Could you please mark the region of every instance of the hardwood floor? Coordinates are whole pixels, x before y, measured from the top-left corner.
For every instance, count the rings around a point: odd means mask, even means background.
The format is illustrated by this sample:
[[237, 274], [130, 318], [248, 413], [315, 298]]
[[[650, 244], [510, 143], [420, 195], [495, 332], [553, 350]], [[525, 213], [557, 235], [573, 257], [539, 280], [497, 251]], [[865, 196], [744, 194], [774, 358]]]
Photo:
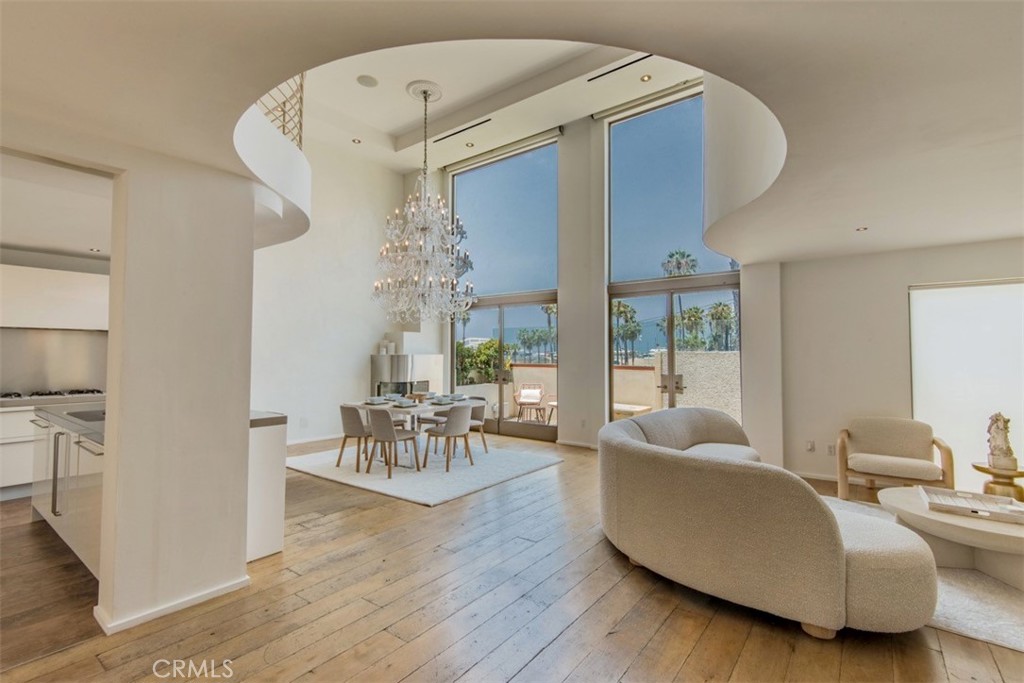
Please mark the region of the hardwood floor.
[[[162, 660], [186, 659], [230, 681], [357, 681], [622, 681], [627, 682], [719, 680], [748, 681], [1019, 681], [1024, 679], [1024, 654], [928, 628], [897, 636], [844, 630], [833, 642], [805, 637], [799, 625], [697, 593], [632, 565], [603, 537], [598, 519], [596, 454], [585, 450], [494, 436], [494, 442], [559, 454], [565, 462], [431, 509], [289, 471], [285, 552], [250, 564], [251, 586], [109, 637], [96, 636], [2, 673], [4, 682], [180, 680]], [[334, 442], [297, 448], [293, 454], [328, 449]], [[223, 660], [231, 660], [229, 678]]]

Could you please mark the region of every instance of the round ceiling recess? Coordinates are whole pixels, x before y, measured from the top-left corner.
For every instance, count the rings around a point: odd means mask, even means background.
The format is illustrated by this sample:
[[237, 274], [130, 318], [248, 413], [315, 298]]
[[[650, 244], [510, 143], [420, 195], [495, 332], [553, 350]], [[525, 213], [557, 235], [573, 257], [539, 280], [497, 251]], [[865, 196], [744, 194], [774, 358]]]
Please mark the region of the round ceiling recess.
[[441, 88], [438, 84], [431, 81], [423, 80], [415, 80], [406, 85], [406, 92], [415, 99], [422, 102], [424, 97], [424, 92], [427, 92], [427, 101], [432, 103], [440, 100], [442, 96]]
[[370, 88], [376, 87], [380, 82], [373, 76], [364, 74], [357, 77], [356, 79], [357, 83], [365, 87]]

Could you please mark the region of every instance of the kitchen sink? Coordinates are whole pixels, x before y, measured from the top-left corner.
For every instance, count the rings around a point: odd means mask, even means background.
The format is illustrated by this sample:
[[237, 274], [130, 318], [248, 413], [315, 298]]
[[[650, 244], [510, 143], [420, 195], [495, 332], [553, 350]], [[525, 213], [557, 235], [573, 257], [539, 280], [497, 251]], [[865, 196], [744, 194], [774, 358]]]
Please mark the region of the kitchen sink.
[[70, 417], [87, 422], [105, 421], [105, 410], [88, 410], [84, 411], [69, 412], [66, 414]]

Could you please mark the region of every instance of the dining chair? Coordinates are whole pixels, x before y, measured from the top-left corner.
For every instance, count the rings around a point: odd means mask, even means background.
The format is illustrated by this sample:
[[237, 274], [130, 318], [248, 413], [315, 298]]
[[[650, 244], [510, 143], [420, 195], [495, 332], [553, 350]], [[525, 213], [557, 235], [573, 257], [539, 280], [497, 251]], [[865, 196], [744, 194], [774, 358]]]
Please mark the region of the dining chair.
[[470, 429], [478, 429], [485, 452], [489, 452], [484, 431], [484, 426], [486, 414], [487, 402], [486, 398], [477, 396], [469, 397], [469, 399], [483, 401], [483, 405], [472, 406], [471, 410]]
[[364, 422], [358, 408], [346, 406], [340, 406], [340, 410], [343, 430], [343, 437], [339, 449], [336, 467], [340, 467], [343, 453], [348, 438], [356, 438], [356, 473], [360, 471], [360, 458], [368, 455], [369, 449], [368, 445], [372, 434], [370, 426]]
[[417, 420], [418, 425], [433, 426], [444, 424], [447, 419], [449, 408], [437, 410], [432, 413], [433, 414], [419, 416]]
[[448, 417], [445, 423], [426, 430], [427, 438], [427, 447], [424, 452], [424, 467], [426, 467], [429, 453], [429, 441], [432, 436], [435, 440], [435, 451], [440, 437], [445, 437], [445, 442], [446, 472], [450, 471], [451, 460], [458, 438], [462, 437], [465, 447], [465, 451], [471, 466], [474, 465], [468, 438], [470, 428], [471, 412], [472, 407], [467, 405], [461, 405], [450, 408]]
[[370, 474], [371, 466], [379, 444], [387, 467], [388, 479], [392, 478], [392, 470], [397, 455], [395, 451], [397, 442], [401, 441], [407, 444], [410, 439], [413, 443], [414, 453], [413, 459], [418, 472], [420, 470], [417, 432], [405, 429], [396, 429], [391, 414], [386, 408], [369, 410], [371, 430], [374, 442], [366, 468], [366, 472]]

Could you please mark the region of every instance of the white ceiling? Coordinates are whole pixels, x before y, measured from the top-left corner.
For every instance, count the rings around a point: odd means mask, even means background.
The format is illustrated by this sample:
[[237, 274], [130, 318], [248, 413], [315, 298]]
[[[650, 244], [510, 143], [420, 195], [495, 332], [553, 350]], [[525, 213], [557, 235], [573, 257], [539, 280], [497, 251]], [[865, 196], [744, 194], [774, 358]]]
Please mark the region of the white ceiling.
[[[262, 94], [294, 74], [347, 57], [405, 45], [480, 39], [548, 39], [617, 46], [693, 65], [742, 87], [762, 101], [777, 117], [787, 137], [787, 160], [780, 176], [765, 195], [707, 228], [708, 243], [745, 263], [818, 257], [1021, 236], [1024, 132], [1024, 4], [961, 2], [712, 2], [609, 0], [600, 2], [491, 0], [487, 2], [349, 0], [330, 2], [246, 3], [129, 3], [99, 0], [86, 3], [5, 2], [1, 30], [3, 145], [26, 152], [60, 154], [60, 141], [36, 137], [28, 122], [47, 122], [249, 176], [233, 147], [233, 131], [240, 116]], [[872, 225], [870, 232], [853, 233], [857, 225]]]
[[[487, 151], [702, 75], [698, 69], [673, 61], [622, 49], [561, 41], [515, 40], [471, 40], [406, 46], [357, 55], [307, 71], [304, 100], [304, 140], [344, 146], [354, 153], [400, 171], [416, 170], [422, 163], [422, 104], [407, 93], [407, 85], [414, 80], [429, 80], [441, 86], [442, 99], [429, 105], [430, 166], [435, 168]], [[368, 75], [379, 81], [376, 87], [364, 87], [356, 79]]]
[[0, 247], [109, 259], [111, 235], [113, 182], [112, 178], [4, 153], [0, 155]]

